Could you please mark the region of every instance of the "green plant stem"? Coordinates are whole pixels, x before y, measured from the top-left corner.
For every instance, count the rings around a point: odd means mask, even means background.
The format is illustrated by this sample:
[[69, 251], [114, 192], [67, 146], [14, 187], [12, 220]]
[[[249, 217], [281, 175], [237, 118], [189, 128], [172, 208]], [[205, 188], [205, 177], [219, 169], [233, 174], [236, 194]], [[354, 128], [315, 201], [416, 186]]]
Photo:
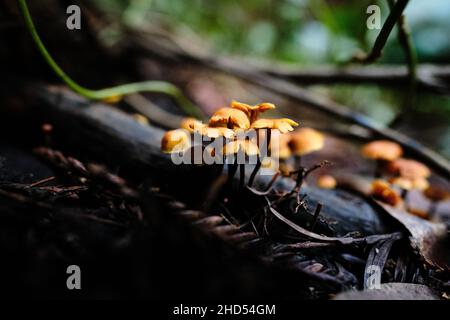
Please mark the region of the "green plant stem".
[[36, 29], [26, 2], [26, 0], [18, 0], [20, 8], [25, 20], [26, 25], [39, 51], [52, 70], [56, 73], [67, 86], [75, 92], [91, 100], [105, 100], [109, 98], [119, 97], [140, 92], [155, 92], [167, 94], [174, 98], [187, 114], [202, 119], [203, 115], [196, 106], [189, 101], [176, 86], [170, 83], [162, 81], [150, 81], [138, 82], [97, 90], [88, 89], [80, 85], [70, 78], [55, 61], [50, 54], [43, 43]]

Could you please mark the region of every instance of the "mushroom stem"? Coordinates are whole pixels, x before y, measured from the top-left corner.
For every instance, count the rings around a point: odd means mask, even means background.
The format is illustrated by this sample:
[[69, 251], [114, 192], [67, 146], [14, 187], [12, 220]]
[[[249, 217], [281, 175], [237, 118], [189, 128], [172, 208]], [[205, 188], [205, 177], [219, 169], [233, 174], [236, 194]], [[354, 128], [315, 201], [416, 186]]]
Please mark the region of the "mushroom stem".
[[239, 165], [240, 169], [240, 174], [239, 187], [239, 191], [242, 191], [244, 189], [245, 177], [245, 163], [243, 163]]
[[238, 166], [238, 158], [236, 153], [234, 163], [230, 164], [229, 163], [228, 170], [228, 177], [229, 183], [232, 187], [233, 179], [233, 178], [237, 170]]
[[[251, 174], [248, 184], [249, 187], [252, 187], [256, 176], [261, 167], [261, 159], [260, 155], [258, 155], [256, 164]], [[267, 155], [269, 158], [271, 154], [269, 146], [270, 145], [271, 137], [271, 130], [270, 128], [266, 128], [266, 147]], [[257, 143], [259, 147], [259, 131], [257, 137]]]
[[407, 198], [408, 194], [408, 190], [403, 188], [401, 189], [401, 193], [400, 195], [403, 200], [404, 201], [406, 210], [410, 209], [409, 208], [408, 200]]
[[271, 155], [271, 151], [269, 147], [271, 140], [271, 130], [270, 128], [266, 128], [266, 140], [267, 156], [270, 157]]
[[257, 173], [259, 170], [261, 166], [261, 161], [259, 156], [258, 155], [256, 164], [253, 170], [249, 179], [248, 186], [251, 187], [252, 187]]

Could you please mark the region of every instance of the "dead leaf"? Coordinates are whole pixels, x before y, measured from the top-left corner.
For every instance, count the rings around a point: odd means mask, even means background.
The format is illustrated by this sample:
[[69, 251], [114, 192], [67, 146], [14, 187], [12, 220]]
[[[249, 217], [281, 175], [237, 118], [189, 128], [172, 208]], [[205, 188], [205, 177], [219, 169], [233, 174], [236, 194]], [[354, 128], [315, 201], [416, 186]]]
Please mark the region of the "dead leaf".
[[443, 269], [450, 269], [449, 239], [446, 225], [442, 223], [431, 222], [410, 214], [400, 209], [395, 208], [378, 201], [375, 201], [375, 203], [404, 226], [408, 230], [411, 235], [410, 239], [412, 247], [418, 251], [420, 255], [424, 258], [426, 262], [433, 266]]

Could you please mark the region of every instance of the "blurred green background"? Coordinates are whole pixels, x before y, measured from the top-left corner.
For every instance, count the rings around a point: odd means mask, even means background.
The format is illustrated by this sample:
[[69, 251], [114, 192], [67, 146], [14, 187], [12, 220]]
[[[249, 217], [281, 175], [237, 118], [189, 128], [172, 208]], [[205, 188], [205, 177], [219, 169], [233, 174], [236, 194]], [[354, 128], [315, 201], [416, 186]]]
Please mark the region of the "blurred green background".
[[[247, 0], [243, 1], [233, 0], [93, 0], [103, 12], [120, 19], [122, 23], [133, 26], [140, 25], [155, 24], [185, 37], [196, 36], [206, 40], [212, 50], [220, 54], [238, 55], [257, 60], [271, 60], [301, 66], [330, 65], [337, 65], [347, 61], [356, 51], [361, 50], [369, 51], [379, 31], [366, 29], [366, 9], [370, 4], [380, 5], [382, 22], [386, 19], [389, 12], [386, 0]], [[409, 3], [405, 13], [420, 63], [450, 64], [450, 0], [414, 0]], [[403, 131], [435, 148], [450, 159], [450, 97], [421, 93], [417, 98], [415, 109]], [[318, 90], [324, 90], [337, 101], [374, 118], [381, 123], [386, 124], [392, 120], [404, 102], [407, 92], [397, 89], [382, 88], [375, 85], [332, 85], [325, 88], [319, 86]], [[382, 58], [376, 63], [385, 64], [405, 64], [404, 54], [398, 43], [396, 29], [390, 37]]]

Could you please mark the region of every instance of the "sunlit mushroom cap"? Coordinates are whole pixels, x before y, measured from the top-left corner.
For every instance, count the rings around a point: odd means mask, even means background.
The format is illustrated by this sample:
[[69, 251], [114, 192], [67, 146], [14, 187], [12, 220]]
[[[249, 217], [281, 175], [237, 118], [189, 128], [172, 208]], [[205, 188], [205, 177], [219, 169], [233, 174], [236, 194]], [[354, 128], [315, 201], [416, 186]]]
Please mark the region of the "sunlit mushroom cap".
[[401, 177], [397, 177], [389, 180], [389, 182], [393, 185], [395, 185], [405, 190], [409, 190], [413, 189], [413, 184], [412, 180], [405, 178]]
[[442, 201], [450, 199], [450, 192], [441, 188], [430, 186], [424, 190], [424, 195], [429, 199], [433, 201]]
[[237, 109], [231, 108], [222, 108], [217, 110], [210, 119], [209, 124], [212, 127], [227, 127], [229, 123], [233, 128], [248, 129], [250, 126], [250, 122], [246, 114], [242, 111]]
[[199, 124], [194, 124], [193, 128], [192, 128], [194, 132], [210, 138], [226, 137], [224, 138], [230, 139], [234, 137], [235, 133], [234, 131], [228, 128], [224, 127], [210, 127], [207, 125], [201, 123]]
[[415, 160], [409, 159], [399, 158], [389, 163], [387, 167], [387, 171], [392, 174], [411, 179], [426, 178], [430, 176], [431, 172], [429, 168], [425, 165]]
[[395, 206], [400, 203], [402, 202], [401, 196], [394, 190], [391, 188], [389, 183], [383, 180], [375, 180], [372, 182], [371, 195], [374, 197], [384, 202], [393, 206]]
[[194, 132], [195, 127], [203, 125], [202, 122], [197, 119], [189, 117], [187, 117], [182, 120], [180, 124], [180, 128], [185, 129], [191, 132]]
[[395, 177], [391, 179], [390, 178], [390, 183], [399, 187], [406, 190], [410, 190], [414, 189], [423, 191], [429, 187], [429, 184], [426, 178], [419, 178], [411, 179], [403, 177]]
[[413, 215], [421, 218], [424, 219], [428, 220], [429, 218], [429, 213], [423, 210], [422, 210], [415, 208], [408, 208], [407, 212]]
[[236, 101], [232, 101], [231, 106], [233, 108], [240, 110], [244, 112], [249, 116], [250, 116], [251, 111], [257, 111], [262, 113], [268, 110], [274, 109], [276, 108], [274, 104], [270, 103], [263, 103], [256, 105], [250, 105]]
[[147, 117], [143, 116], [142, 114], [136, 113], [132, 115], [133, 119], [137, 122], [142, 125], [149, 125], [149, 121]]
[[293, 126], [298, 126], [298, 123], [290, 119], [286, 118], [283, 118], [279, 119], [259, 119], [253, 122], [251, 126], [254, 129], [265, 129], [263, 128], [272, 129], [276, 129], [278, 130], [282, 133], [286, 133], [294, 130]]
[[191, 146], [189, 133], [182, 129], [175, 129], [177, 130], [172, 130], [165, 133], [162, 139], [161, 144], [161, 150], [165, 153], [170, 153], [183, 152]]
[[259, 150], [258, 146], [254, 143], [248, 140], [235, 140], [230, 142], [225, 145], [222, 152], [224, 155], [228, 155], [235, 154], [241, 151], [250, 156], [257, 155], [259, 154]]
[[309, 128], [302, 128], [297, 130], [291, 134], [290, 146], [293, 153], [300, 156], [316, 151], [321, 150], [323, 147], [325, 138], [323, 134], [313, 129]]
[[366, 144], [362, 147], [361, 152], [364, 157], [376, 160], [381, 160], [392, 161], [402, 156], [403, 151], [400, 145], [394, 142], [389, 141], [385, 140], [377, 140], [379, 141], [374, 141]]
[[265, 157], [261, 162], [261, 167], [266, 169], [277, 170], [279, 165], [278, 166], [278, 162], [274, 159], [269, 157]]
[[323, 175], [318, 178], [317, 183], [318, 186], [323, 189], [333, 189], [337, 186], [337, 182], [335, 178], [333, 176], [329, 175]]

